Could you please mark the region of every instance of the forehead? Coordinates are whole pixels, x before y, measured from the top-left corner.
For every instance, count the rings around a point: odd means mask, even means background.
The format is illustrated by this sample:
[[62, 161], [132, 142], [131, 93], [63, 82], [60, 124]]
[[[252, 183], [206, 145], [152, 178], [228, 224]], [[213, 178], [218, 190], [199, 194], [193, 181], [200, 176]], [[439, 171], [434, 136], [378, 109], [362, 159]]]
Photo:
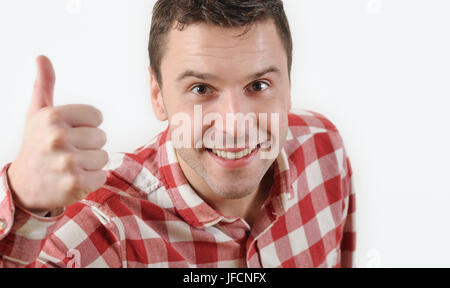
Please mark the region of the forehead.
[[164, 75], [164, 70], [174, 72], [174, 70], [196, 69], [206, 73], [223, 73], [223, 70], [227, 70], [235, 75], [251, 72], [256, 69], [269, 66], [275, 66], [282, 70], [287, 72], [287, 55], [275, 25], [271, 19], [254, 25], [244, 34], [246, 27], [230, 28], [224, 28], [217, 26], [203, 23], [187, 25], [182, 31], [172, 29], [169, 34], [165, 52], [161, 64], [161, 69]]

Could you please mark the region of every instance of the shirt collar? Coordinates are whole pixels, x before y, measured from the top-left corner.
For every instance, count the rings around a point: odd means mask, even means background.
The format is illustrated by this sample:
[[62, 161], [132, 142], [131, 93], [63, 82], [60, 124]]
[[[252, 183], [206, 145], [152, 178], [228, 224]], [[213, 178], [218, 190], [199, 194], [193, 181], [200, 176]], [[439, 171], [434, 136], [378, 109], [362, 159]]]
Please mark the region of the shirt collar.
[[[239, 218], [227, 218], [209, 205], [198, 195], [190, 185], [185, 176], [178, 161], [174, 147], [170, 137], [169, 128], [161, 134], [159, 142], [159, 151], [160, 172], [169, 195], [179, 215], [188, 223], [195, 227], [202, 228], [210, 227], [222, 221], [231, 223]], [[272, 186], [269, 196], [263, 206], [270, 206], [273, 210], [273, 214], [279, 216], [284, 213], [287, 201], [293, 197], [293, 192], [290, 180], [290, 173], [289, 160], [283, 147], [277, 158], [272, 165], [270, 169], [274, 169], [273, 177], [274, 177]]]

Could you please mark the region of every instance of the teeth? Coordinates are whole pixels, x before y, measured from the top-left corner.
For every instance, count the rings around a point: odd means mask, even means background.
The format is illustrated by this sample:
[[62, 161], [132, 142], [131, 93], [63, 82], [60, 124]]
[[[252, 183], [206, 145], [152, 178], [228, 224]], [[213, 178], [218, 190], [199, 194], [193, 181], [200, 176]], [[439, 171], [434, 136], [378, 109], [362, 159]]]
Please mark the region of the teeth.
[[245, 149], [237, 153], [221, 151], [213, 149], [212, 150], [213, 153], [220, 157], [225, 159], [232, 160], [240, 159], [248, 155], [253, 152], [256, 148], [256, 147], [249, 149]]

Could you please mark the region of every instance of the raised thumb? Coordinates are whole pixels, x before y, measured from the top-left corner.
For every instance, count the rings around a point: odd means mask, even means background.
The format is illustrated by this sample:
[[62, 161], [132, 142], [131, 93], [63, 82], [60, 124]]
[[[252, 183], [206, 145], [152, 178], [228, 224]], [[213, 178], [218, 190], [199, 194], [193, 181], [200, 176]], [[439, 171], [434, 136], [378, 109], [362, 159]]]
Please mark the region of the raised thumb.
[[37, 73], [34, 85], [32, 99], [29, 111], [29, 114], [36, 112], [44, 108], [53, 106], [53, 95], [55, 83], [55, 73], [51, 61], [45, 56], [42, 55], [36, 58], [37, 66]]

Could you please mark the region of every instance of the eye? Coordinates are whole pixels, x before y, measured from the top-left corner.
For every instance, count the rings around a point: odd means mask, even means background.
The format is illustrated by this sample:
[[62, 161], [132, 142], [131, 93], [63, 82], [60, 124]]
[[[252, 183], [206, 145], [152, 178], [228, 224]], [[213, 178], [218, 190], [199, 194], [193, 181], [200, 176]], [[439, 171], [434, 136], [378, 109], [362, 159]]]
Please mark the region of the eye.
[[196, 85], [190, 90], [194, 93], [198, 95], [208, 95], [213, 93], [213, 89], [209, 86], [205, 84], [198, 84], [200, 85]]
[[270, 85], [264, 81], [256, 81], [254, 82], [248, 86], [247, 91], [252, 92], [261, 92], [265, 90], [270, 87]]

